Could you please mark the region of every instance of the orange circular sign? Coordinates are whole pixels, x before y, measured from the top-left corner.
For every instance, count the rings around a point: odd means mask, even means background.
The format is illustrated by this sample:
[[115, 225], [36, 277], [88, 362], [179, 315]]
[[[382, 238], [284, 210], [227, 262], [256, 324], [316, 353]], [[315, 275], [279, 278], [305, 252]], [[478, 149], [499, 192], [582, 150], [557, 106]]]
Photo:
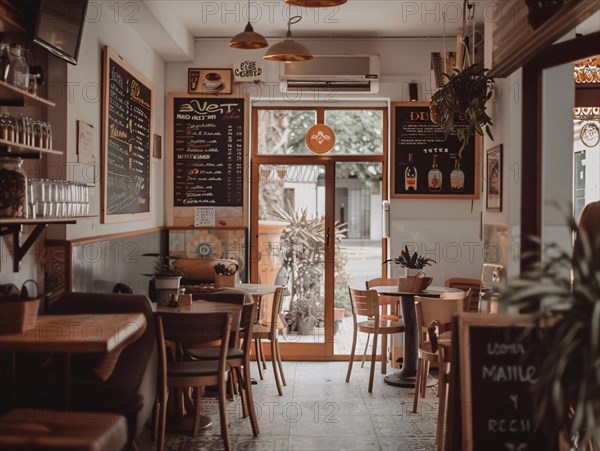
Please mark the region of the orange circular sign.
[[332, 150], [336, 142], [336, 138], [335, 133], [332, 128], [324, 124], [316, 124], [309, 129], [305, 136], [306, 147], [313, 152], [319, 154], [325, 154]]

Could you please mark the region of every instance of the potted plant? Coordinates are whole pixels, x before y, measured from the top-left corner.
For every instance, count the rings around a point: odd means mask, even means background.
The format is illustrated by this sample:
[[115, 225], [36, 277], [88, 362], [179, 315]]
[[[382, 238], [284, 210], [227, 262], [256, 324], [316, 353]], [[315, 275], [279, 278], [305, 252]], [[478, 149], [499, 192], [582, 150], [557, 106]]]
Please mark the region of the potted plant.
[[418, 252], [411, 253], [406, 244], [404, 248], [400, 253], [398, 257], [384, 261], [383, 263], [393, 262], [404, 269], [404, 277], [398, 277], [398, 290], [406, 292], [419, 292], [425, 289], [431, 283], [432, 278], [426, 276], [423, 270], [426, 266], [429, 266], [437, 261], [418, 254]]
[[434, 260], [420, 255], [416, 251], [411, 254], [406, 244], [404, 248], [400, 253], [398, 257], [386, 260], [384, 263], [393, 262], [403, 268], [404, 268], [404, 277], [417, 277], [423, 273], [423, 269], [427, 266], [431, 266], [432, 263], [438, 263]]
[[[523, 307], [527, 311], [534, 311], [539, 326], [540, 348], [533, 355], [538, 359], [539, 369], [537, 383], [533, 385], [533, 395], [543, 427], [550, 433], [560, 433], [571, 441], [571, 449], [600, 449], [600, 368], [600, 234], [579, 229], [574, 219], [568, 218], [570, 227], [577, 235], [573, 254], [563, 250], [557, 245], [550, 245], [545, 249], [546, 259], [533, 265], [518, 278], [509, 281], [501, 297], [502, 301]], [[598, 228], [595, 221], [591, 227]]]
[[304, 297], [296, 299], [291, 308], [291, 315], [294, 317], [299, 335], [311, 335], [318, 318], [320, 302], [318, 295], [312, 292], [307, 292]]
[[235, 275], [238, 269], [237, 263], [231, 262], [226, 264], [224, 263], [218, 263], [214, 266], [215, 276], [215, 286], [218, 288], [223, 288], [228, 287], [232, 288], [235, 287]]
[[[468, 143], [470, 134], [474, 128], [482, 136], [484, 127], [488, 136], [493, 140], [490, 128], [493, 124], [491, 118], [486, 112], [486, 103], [493, 96], [494, 80], [485, 73], [489, 70], [478, 64], [473, 64], [461, 70], [454, 68], [455, 73], [451, 75], [443, 74], [449, 79], [438, 91], [433, 94], [430, 106], [430, 119], [435, 123], [444, 127], [446, 139], [451, 132], [455, 130], [462, 145], [459, 151], [459, 157], [463, 156], [462, 151]], [[457, 127], [456, 120], [467, 122], [466, 127], [462, 126]]]
[[144, 256], [151, 257], [158, 257], [154, 266], [154, 271], [150, 274], [143, 274], [146, 276], [154, 278], [154, 287], [158, 290], [179, 290], [179, 285], [181, 281], [182, 274], [180, 270], [171, 265], [171, 260], [175, 260], [167, 255], [155, 254], [143, 254]]

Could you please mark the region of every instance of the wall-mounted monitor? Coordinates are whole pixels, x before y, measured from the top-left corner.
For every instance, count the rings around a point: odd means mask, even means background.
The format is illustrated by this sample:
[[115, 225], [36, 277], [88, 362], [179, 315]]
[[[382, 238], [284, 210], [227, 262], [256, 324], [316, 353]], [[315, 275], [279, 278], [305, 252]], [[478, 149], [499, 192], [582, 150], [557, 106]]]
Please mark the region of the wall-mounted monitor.
[[34, 37], [34, 42], [43, 47], [56, 56], [74, 65], [77, 64], [79, 50], [86, 14], [88, 4], [88, 0], [41, 0], [39, 7]]

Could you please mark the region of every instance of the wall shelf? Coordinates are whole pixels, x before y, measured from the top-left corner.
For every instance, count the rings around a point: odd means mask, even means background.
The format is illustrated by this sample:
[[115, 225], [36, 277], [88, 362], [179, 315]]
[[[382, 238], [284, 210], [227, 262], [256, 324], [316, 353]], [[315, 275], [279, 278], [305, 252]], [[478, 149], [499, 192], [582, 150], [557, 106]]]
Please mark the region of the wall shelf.
[[[0, 236], [9, 235], [13, 235], [13, 271], [18, 272], [20, 268], [20, 263], [33, 244], [49, 224], [75, 224], [78, 219], [92, 218], [97, 216], [90, 216], [75, 217], [61, 218], [41, 218], [37, 219], [17, 218], [4, 218], [0, 219]], [[20, 245], [20, 237], [23, 225], [34, 225], [35, 227], [29, 234], [24, 243]]]
[[58, 155], [63, 155], [63, 152], [58, 150], [52, 149], [43, 148], [35, 146], [31, 146], [2, 139], [0, 139], [0, 149], [7, 149], [0, 151], [0, 156], [26, 156], [39, 155], [40, 153], [44, 153]]
[[23, 90], [3, 81], [0, 81], [0, 104], [3, 106], [33, 106], [54, 107], [55, 103], [49, 100], [39, 96], [31, 94], [27, 91]]

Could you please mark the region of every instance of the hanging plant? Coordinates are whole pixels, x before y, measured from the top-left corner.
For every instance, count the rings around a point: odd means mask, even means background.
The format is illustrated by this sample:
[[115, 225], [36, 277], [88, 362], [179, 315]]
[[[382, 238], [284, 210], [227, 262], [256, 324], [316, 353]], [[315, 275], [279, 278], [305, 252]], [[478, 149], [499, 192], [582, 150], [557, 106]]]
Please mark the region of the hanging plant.
[[[430, 108], [432, 121], [443, 126], [446, 138], [455, 130], [462, 145], [459, 151], [459, 157], [462, 156], [462, 152], [469, 141], [469, 137], [473, 129], [482, 136], [484, 127], [488, 136], [494, 140], [490, 128], [493, 124], [491, 118], [486, 112], [486, 105], [492, 96], [494, 89], [494, 79], [486, 75], [487, 70], [481, 64], [473, 64], [462, 70], [455, 68], [452, 75], [444, 74], [448, 79], [447, 83], [438, 90], [432, 97]], [[458, 121], [467, 123], [466, 127], [456, 123]]]

